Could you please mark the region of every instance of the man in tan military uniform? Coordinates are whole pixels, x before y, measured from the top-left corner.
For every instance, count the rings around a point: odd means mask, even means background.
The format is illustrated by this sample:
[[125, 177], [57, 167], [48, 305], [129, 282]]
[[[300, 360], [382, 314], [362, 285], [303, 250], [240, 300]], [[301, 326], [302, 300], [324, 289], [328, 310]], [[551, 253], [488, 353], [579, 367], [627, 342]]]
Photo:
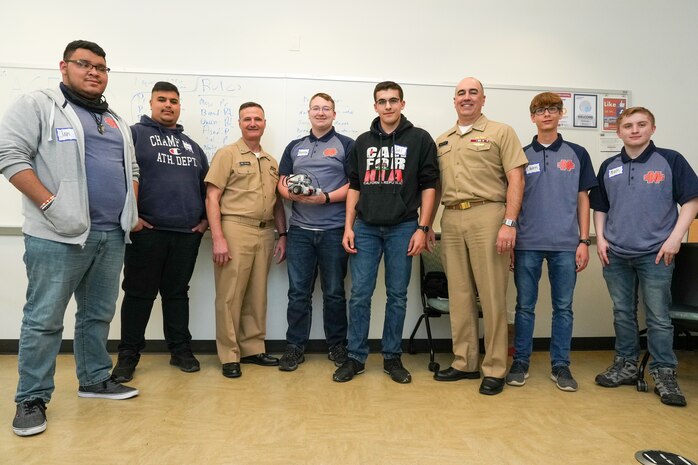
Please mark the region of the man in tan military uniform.
[[[277, 366], [279, 360], [265, 353], [267, 294], [267, 279], [273, 254], [279, 263], [284, 260], [286, 249], [286, 223], [283, 203], [276, 190], [279, 177], [277, 160], [263, 150], [260, 143], [266, 124], [262, 107], [258, 103], [249, 102], [241, 105], [239, 112], [239, 125], [243, 136], [238, 141], [217, 151], [205, 180], [207, 187], [206, 208], [212, 235], [216, 298], [215, 303], [217, 352], [223, 366], [223, 375], [232, 378], [241, 376], [240, 362], [269, 366]], [[274, 225], [281, 235], [274, 248]]]
[[512, 128], [504, 124], [488, 120], [482, 113], [485, 98], [483, 86], [476, 78], [465, 78], [456, 87], [454, 104], [458, 117], [457, 124], [437, 139], [438, 157], [441, 175], [441, 201], [445, 207], [441, 221], [443, 262], [448, 278], [450, 316], [455, 359], [450, 367], [435, 374], [434, 378], [439, 381], [451, 381], [481, 378], [478, 369], [479, 350], [478, 343], [478, 309], [476, 301], [478, 290], [483, 314], [486, 352], [482, 364], [483, 379], [479, 393], [493, 395], [502, 391], [507, 368], [507, 347], [506, 292], [510, 259], [516, 240], [516, 221], [522, 201], [524, 184], [523, 168], [527, 161], [518, 138]]

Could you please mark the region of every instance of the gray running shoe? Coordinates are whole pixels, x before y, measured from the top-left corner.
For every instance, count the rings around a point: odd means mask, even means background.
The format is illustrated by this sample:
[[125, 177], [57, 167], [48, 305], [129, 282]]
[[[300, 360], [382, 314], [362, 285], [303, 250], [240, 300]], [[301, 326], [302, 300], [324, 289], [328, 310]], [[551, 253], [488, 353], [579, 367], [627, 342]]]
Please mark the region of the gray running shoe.
[[47, 421], [45, 412], [46, 408], [45, 403], [42, 399], [35, 399], [27, 401], [21, 402], [17, 404], [16, 414], [12, 425], [14, 433], [19, 436], [29, 436], [39, 434], [46, 430], [47, 425]]
[[662, 403], [673, 406], [686, 406], [687, 404], [685, 397], [678, 386], [675, 369], [669, 367], [650, 369], [650, 373], [654, 380], [655, 384], [654, 392], [660, 396]]
[[78, 396], [84, 398], [100, 398], [118, 400], [126, 399], [137, 396], [139, 392], [137, 389], [123, 385], [114, 381], [111, 377], [103, 382], [87, 386], [80, 386], [78, 392]]
[[560, 366], [553, 367], [551, 374], [551, 379], [555, 382], [557, 387], [561, 390], [571, 392], [577, 391], [578, 387], [578, 383], [574, 379], [568, 366]]
[[631, 361], [622, 357], [616, 356], [613, 364], [602, 373], [596, 376], [595, 382], [601, 386], [606, 387], [617, 387], [621, 385], [632, 385], [636, 383], [638, 379], [638, 372], [637, 361]]
[[348, 354], [345, 346], [341, 342], [329, 348], [328, 359], [334, 362], [335, 366], [339, 367], [343, 365], [346, 361], [348, 357]]
[[529, 366], [523, 362], [515, 359], [506, 377], [506, 384], [513, 386], [523, 386], [526, 380], [529, 376], [528, 369], [529, 371]]

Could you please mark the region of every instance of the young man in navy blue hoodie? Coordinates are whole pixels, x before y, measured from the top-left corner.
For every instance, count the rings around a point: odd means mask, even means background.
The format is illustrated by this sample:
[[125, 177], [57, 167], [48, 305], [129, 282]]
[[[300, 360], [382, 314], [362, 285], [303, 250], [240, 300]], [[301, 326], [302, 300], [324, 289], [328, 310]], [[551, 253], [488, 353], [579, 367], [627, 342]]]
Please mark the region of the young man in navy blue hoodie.
[[203, 181], [208, 170], [208, 159], [199, 145], [183, 133], [183, 127], [178, 124], [181, 106], [177, 87], [169, 82], [157, 82], [153, 88], [150, 102], [152, 117], [142, 116], [140, 122], [131, 127], [142, 178], [138, 201], [138, 222], [131, 235], [132, 243], [126, 247], [124, 266], [124, 280], [122, 286], [125, 293], [121, 309], [121, 339], [117, 364], [112, 373], [115, 379], [124, 381], [131, 380], [145, 343], [145, 332], [155, 298], [159, 291], [162, 301], [164, 337], [171, 355], [170, 364], [186, 372], [199, 371], [200, 366], [190, 347], [188, 290], [202, 236], [208, 227], [205, 209], [205, 186]]
[[345, 382], [363, 372], [369, 351], [368, 340], [372, 295], [375, 287], [381, 255], [385, 254], [385, 281], [387, 296], [382, 342], [384, 370], [397, 383], [410, 383], [411, 376], [401, 363], [401, 345], [407, 298], [413, 256], [418, 256], [425, 247], [435, 201], [435, 188], [439, 175], [434, 141], [425, 130], [415, 127], [401, 113], [405, 106], [402, 88], [393, 81], [378, 83], [374, 91], [374, 108], [379, 116], [374, 119], [369, 131], [359, 136], [349, 156], [349, 189], [346, 202], [346, 217], [343, 246], [350, 255], [350, 266], [352, 281], [348, 335], [348, 359], [333, 375], [334, 381]]

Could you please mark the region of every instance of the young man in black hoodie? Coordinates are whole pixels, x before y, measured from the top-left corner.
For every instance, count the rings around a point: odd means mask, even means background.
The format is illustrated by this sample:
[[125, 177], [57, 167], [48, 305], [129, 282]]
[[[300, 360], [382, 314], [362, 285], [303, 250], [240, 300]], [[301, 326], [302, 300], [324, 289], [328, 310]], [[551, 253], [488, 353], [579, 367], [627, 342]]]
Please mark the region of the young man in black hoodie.
[[[349, 156], [348, 178], [350, 184], [346, 202], [346, 217], [343, 246], [350, 255], [352, 284], [348, 333], [348, 359], [333, 375], [334, 381], [345, 382], [363, 372], [369, 351], [368, 342], [372, 295], [374, 290], [381, 256], [385, 254], [385, 281], [387, 297], [382, 343], [385, 372], [397, 383], [410, 383], [411, 376], [401, 363], [401, 345], [407, 298], [413, 256], [418, 256], [425, 247], [435, 201], [435, 188], [439, 175], [434, 141], [425, 130], [415, 127], [401, 113], [405, 106], [402, 88], [393, 81], [378, 83], [374, 91], [374, 108], [379, 116], [374, 119], [369, 131], [359, 136]], [[421, 218], [418, 211], [421, 204]]]
[[170, 364], [186, 372], [199, 371], [200, 367], [190, 348], [188, 291], [202, 236], [208, 227], [205, 209], [205, 186], [203, 181], [208, 169], [208, 160], [200, 146], [183, 133], [183, 127], [178, 124], [181, 106], [177, 87], [169, 82], [157, 82], [153, 88], [150, 102], [152, 117], [142, 115], [140, 122], [131, 127], [138, 162], [142, 178], [138, 201], [138, 222], [131, 235], [132, 243], [125, 248], [123, 289], [125, 293], [121, 309], [121, 339], [117, 364], [113, 371], [113, 377], [121, 382], [131, 380], [145, 343], [145, 332], [155, 298], [160, 293], [162, 301], [164, 336], [171, 355]]

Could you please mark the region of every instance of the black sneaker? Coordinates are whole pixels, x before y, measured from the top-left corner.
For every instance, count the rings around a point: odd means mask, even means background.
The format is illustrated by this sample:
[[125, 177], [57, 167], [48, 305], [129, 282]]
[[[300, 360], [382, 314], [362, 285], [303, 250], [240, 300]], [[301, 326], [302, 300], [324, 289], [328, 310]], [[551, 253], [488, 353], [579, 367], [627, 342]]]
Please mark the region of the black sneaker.
[[621, 385], [632, 385], [637, 383], [639, 373], [636, 361], [627, 360], [626, 358], [616, 356], [614, 359], [614, 363], [602, 373], [596, 376], [595, 381], [598, 385], [605, 387], [617, 387]]
[[80, 386], [78, 392], [78, 396], [84, 398], [100, 398], [118, 400], [126, 399], [137, 396], [139, 392], [137, 389], [123, 385], [110, 378], [105, 381], [87, 386]]
[[676, 378], [676, 371], [670, 367], [663, 367], [650, 370], [650, 373], [654, 380], [655, 384], [654, 392], [659, 395], [662, 403], [673, 406], [686, 406], [687, 404], [686, 400], [678, 385]]
[[390, 375], [391, 379], [397, 383], [406, 384], [411, 382], [411, 375], [408, 370], [403, 367], [401, 360], [398, 356], [398, 358], [384, 359], [383, 366], [384, 364], [384, 372]]
[[193, 354], [191, 350], [184, 350], [180, 351], [171, 353], [170, 365], [177, 367], [182, 371], [189, 373], [196, 372], [200, 371], [200, 364]]
[[140, 359], [140, 354], [131, 352], [120, 352], [118, 356], [117, 362], [112, 372], [112, 377], [116, 382], [121, 383], [131, 381], [136, 367]]
[[279, 361], [279, 371], [293, 371], [297, 369], [299, 364], [304, 362], [304, 354], [302, 350], [298, 347], [294, 345], [288, 344], [283, 355], [282, 356]]
[[335, 366], [340, 367], [347, 361], [348, 355], [345, 345], [340, 343], [329, 348], [328, 359], [334, 362]]
[[337, 382], [346, 382], [351, 380], [355, 375], [359, 374], [364, 373], [365, 369], [365, 365], [354, 359], [349, 357], [345, 363], [334, 372], [333, 376], [333, 380]]
[[19, 436], [29, 436], [41, 433], [46, 430], [47, 424], [47, 420], [45, 412], [46, 406], [42, 399], [32, 399], [34, 400], [25, 401], [17, 404], [16, 414], [12, 425], [14, 433]]

